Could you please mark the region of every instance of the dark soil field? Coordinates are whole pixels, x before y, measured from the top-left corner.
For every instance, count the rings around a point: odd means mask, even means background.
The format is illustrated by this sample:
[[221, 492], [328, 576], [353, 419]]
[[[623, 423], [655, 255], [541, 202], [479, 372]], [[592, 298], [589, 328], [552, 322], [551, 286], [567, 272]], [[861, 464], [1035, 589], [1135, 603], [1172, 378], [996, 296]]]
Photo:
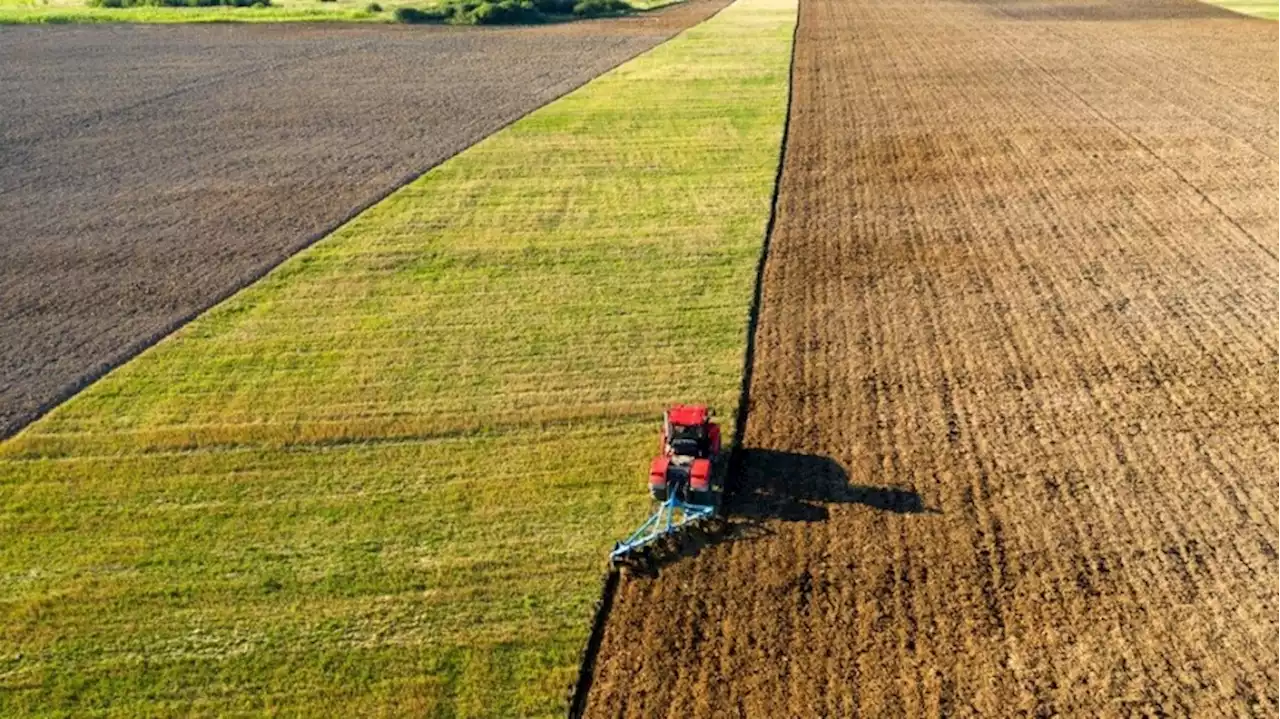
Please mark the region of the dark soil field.
[[623, 580], [606, 626], [586, 713], [597, 717], [1106, 716], [1275, 716], [1277, 711], [1277, 26], [1182, 0], [1096, 1], [802, 0], [790, 129], [753, 353], [744, 462], [730, 530], [648, 577]]
[[0, 256], [0, 437], [11, 434], [39, 413], [253, 279], [401, 184], [504, 125], [716, 12], [727, 0], [695, 0], [663, 10], [620, 19], [502, 30], [314, 25], [0, 27]]

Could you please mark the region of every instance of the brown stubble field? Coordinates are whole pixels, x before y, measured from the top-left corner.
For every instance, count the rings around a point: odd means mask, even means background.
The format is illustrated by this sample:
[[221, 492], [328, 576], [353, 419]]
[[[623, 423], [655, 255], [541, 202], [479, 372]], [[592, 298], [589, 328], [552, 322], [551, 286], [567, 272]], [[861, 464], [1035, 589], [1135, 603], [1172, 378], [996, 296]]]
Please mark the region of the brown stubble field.
[[588, 705], [589, 716], [1275, 716], [1277, 709], [1277, 25], [1178, 0], [1085, 3], [844, 0], [802, 0], [791, 122], [753, 352], [743, 469], [729, 532], [650, 577], [623, 581], [606, 627]]
[[236, 290], [410, 179], [517, 118], [717, 12], [728, 0], [696, 0], [632, 17], [544, 26], [499, 29], [356, 25], [0, 26], [0, 370], [0, 438], [12, 434], [44, 410]]

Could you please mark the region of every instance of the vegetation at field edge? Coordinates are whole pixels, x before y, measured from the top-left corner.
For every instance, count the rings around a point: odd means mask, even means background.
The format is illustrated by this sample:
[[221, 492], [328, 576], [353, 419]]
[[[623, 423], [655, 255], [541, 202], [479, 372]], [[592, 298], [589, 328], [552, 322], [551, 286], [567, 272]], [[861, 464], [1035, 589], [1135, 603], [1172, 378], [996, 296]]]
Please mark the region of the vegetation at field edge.
[[394, 16], [397, 21], [408, 23], [443, 23], [459, 25], [537, 24], [571, 19], [616, 16], [632, 11], [632, 6], [623, 0], [497, 0], [446, 0], [428, 8], [401, 7], [396, 10]]
[[673, 400], [709, 400], [731, 419], [740, 379], [746, 317], [781, 142], [795, 5], [792, 0], [741, 0], [712, 19], [516, 123], [432, 171], [77, 396], [0, 447], [0, 715], [81, 713], [218, 715], [246, 711], [312, 715], [551, 716], [563, 711], [609, 549], [648, 509], [641, 482], [663, 405]]
[[96, 6], [89, 0], [0, 0], [0, 24], [129, 23], [168, 24], [219, 22], [291, 22], [314, 21], [357, 22], [391, 22], [391, 12], [409, 0], [379, 0], [379, 11], [371, 10], [365, 0], [273, 0], [269, 3], [222, 4], [187, 6], [169, 6], [120, 0], [105, 0]]
[[[0, 24], [46, 24], [115, 22], [169, 24], [219, 22], [296, 22], [319, 21], [342, 22], [449, 22], [460, 24], [493, 24], [501, 17], [488, 9], [477, 22], [473, 6], [460, 13], [449, 12], [447, 17], [436, 18], [438, 8], [458, 6], [465, 3], [435, 3], [417, 0], [268, 0], [0, 0]], [[597, 17], [626, 12], [654, 10], [681, 0], [627, 0], [625, 10], [609, 0], [584, 0], [571, 5], [567, 13], [532, 20], [515, 18], [501, 22], [555, 21], [582, 17]], [[583, 12], [574, 13], [572, 5], [586, 3]], [[408, 17], [398, 17], [397, 11], [402, 11]], [[483, 3], [495, 7], [504, 3]], [[506, 5], [519, 4], [511, 0]]]
[[1242, 14], [1273, 20], [1277, 20], [1280, 15], [1280, 4], [1275, 0], [1204, 0], [1211, 3]]

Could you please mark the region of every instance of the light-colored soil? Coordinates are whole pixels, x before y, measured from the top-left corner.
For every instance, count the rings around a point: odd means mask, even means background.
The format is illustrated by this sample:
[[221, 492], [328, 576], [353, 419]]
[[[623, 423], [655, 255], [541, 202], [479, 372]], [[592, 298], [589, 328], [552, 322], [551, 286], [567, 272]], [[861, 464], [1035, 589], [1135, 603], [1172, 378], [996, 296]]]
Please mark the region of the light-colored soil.
[[624, 581], [607, 627], [588, 706], [591, 716], [1275, 716], [1277, 709], [1277, 25], [1178, 0], [1124, 2], [803, 0], [790, 132], [754, 350], [744, 473], [729, 535], [648, 578]]

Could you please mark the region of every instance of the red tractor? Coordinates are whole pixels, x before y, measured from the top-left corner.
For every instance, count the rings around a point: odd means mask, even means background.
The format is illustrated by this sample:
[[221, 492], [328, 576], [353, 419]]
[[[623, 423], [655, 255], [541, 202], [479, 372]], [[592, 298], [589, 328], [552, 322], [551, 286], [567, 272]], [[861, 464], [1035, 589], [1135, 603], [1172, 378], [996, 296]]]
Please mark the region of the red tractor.
[[670, 491], [683, 494], [682, 500], [692, 504], [713, 505], [718, 503], [713, 483], [713, 470], [721, 451], [721, 435], [719, 425], [711, 421], [712, 412], [706, 405], [674, 405], [665, 412], [659, 455], [652, 460], [649, 483], [650, 494], [656, 501], [665, 502]]
[[650, 546], [662, 538], [674, 535], [681, 527], [718, 516], [723, 492], [723, 472], [719, 468], [721, 456], [721, 433], [719, 425], [712, 421], [712, 410], [704, 405], [674, 405], [665, 412], [660, 447], [661, 454], [652, 460], [648, 484], [650, 495], [660, 504], [650, 518], [626, 540], [617, 544], [611, 556], [615, 564], [629, 564], [637, 552], [646, 556]]

